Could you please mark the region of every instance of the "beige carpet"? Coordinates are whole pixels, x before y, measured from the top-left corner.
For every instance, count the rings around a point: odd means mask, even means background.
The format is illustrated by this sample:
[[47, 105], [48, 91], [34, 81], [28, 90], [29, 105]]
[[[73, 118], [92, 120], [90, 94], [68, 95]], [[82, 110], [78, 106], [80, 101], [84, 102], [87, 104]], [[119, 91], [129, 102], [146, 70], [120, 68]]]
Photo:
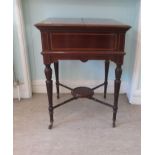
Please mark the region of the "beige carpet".
[[[69, 103], [55, 110], [54, 115], [54, 127], [52, 130], [48, 130], [47, 127], [49, 123], [49, 120], [47, 108], [47, 96], [44, 94], [34, 94], [32, 99], [23, 100], [19, 103], [16, 99], [14, 102], [14, 155], [140, 155], [140, 135], [141, 137], [140, 128], [140, 106], [134, 105], [129, 104], [125, 95], [120, 95], [119, 102], [119, 108], [117, 118], [117, 127], [112, 129], [112, 109], [103, 105], [87, 99], [80, 99]], [[61, 95], [59, 102], [70, 97], [70, 95]], [[107, 101], [112, 102], [113, 100], [113, 95], [108, 95]], [[103, 99], [103, 95], [96, 95], [96, 98]], [[54, 99], [55, 105], [58, 101], [54, 95]]]

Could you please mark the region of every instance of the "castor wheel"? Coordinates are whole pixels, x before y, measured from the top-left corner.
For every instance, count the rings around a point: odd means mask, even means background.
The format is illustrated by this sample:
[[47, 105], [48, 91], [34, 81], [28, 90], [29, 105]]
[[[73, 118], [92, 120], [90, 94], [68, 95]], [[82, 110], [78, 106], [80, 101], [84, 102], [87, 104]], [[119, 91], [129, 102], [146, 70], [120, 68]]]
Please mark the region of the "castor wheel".
[[115, 122], [113, 122], [112, 127], [115, 128], [116, 127]]
[[48, 129], [52, 129], [53, 125], [53, 123], [51, 123], [48, 127]]

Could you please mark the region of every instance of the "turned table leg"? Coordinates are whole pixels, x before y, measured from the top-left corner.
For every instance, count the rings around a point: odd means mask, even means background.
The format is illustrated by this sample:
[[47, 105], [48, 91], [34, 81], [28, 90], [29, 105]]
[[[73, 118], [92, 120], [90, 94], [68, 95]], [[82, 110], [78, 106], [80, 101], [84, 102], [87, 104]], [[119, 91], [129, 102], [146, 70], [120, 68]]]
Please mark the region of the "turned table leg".
[[104, 98], [106, 98], [107, 91], [108, 79], [109, 65], [110, 61], [109, 63], [109, 60], [105, 60], [105, 79], [104, 84], [105, 82], [104, 89]]
[[120, 64], [117, 64], [117, 66], [115, 70], [115, 75], [114, 90], [114, 99], [113, 114], [113, 127], [115, 127], [116, 118], [118, 106], [118, 101], [120, 88], [121, 82], [120, 78], [121, 80], [122, 69]]
[[59, 98], [59, 62], [57, 61], [58, 62], [54, 62], [55, 75], [56, 79], [56, 86], [57, 94], [57, 98]]
[[45, 67], [46, 65], [45, 70], [46, 82], [47, 92], [49, 105], [48, 110], [49, 110], [50, 120], [50, 124], [48, 128], [51, 129], [53, 125], [53, 88], [52, 73], [52, 68], [51, 70], [50, 64], [46, 64]]

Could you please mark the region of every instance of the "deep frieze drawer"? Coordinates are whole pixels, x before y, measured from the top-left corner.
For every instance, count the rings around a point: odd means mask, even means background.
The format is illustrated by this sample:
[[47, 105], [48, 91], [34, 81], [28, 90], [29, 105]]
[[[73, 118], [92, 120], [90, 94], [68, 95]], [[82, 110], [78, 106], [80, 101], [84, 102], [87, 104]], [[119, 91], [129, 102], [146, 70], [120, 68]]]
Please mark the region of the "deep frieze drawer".
[[51, 50], [58, 51], [72, 51], [76, 50], [87, 51], [111, 51], [116, 50], [117, 42], [116, 44], [117, 38], [117, 34], [110, 33], [106, 34], [94, 33], [52, 33], [50, 34], [51, 46]]

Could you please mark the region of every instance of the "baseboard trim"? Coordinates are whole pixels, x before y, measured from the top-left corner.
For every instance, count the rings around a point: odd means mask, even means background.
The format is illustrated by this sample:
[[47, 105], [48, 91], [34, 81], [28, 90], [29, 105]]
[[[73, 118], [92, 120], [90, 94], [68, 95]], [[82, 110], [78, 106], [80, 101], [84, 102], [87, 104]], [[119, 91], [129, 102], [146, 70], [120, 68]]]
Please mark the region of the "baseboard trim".
[[128, 96], [129, 100], [130, 103], [133, 104], [140, 105], [141, 103], [141, 91], [140, 90], [136, 90], [134, 94], [133, 93], [132, 97]]
[[[103, 81], [88, 80], [84, 80], [74, 81], [65, 80], [60, 82], [62, 83], [69, 86], [69, 87], [74, 88], [80, 86], [84, 86], [93, 87], [99, 84], [103, 83]], [[141, 104], [141, 95], [140, 91], [136, 91], [132, 98], [129, 95], [128, 91], [128, 87], [127, 82], [123, 81], [122, 81], [120, 90], [120, 94], [127, 94], [128, 99], [131, 104]], [[32, 92], [35, 93], [46, 93], [46, 87], [45, 80], [35, 80], [33, 81], [32, 82]], [[25, 86], [26, 85], [22, 84], [19, 86], [20, 96], [22, 98], [29, 98], [28, 95], [25, 90]], [[114, 93], [114, 81], [110, 80], [109, 79], [108, 84], [107, 93], [112, 94]], [[13, 87], [13, 96], [14, 98], [18, 98], [18, 89], [15, 85], [15, 87]], [[69, 90], [62, 87], [60, 87], [60, 92], [63, 93], [70, 93], [70, 91]], [[100, 87], [100, 88], [95, 90], [96, 93], [103, 93], [104, 91], [104, 87]], [[56, 93], [56, 90], [55, 81], [53, 81], [53, 92]]]
[[[62, 83], [69, 86], [69, 87], [74, 88], [80, 86], [84, 86], [93, 87], [99, 84], [103, 83], [103, 81], [87, 80], [82, 80], [84, 81], [78, 80], [80, 81], [76, 81], [64, 80], [66, 81], [61, 81], [61, 83]], [[46, 87], [45, 80], [34, 80], [36, 81], [32, 81], [32, 92], [35, 93], [46, 93]], [[110, 80], [112, 81], [108, 81], [108, 84], [107, 93], [114, 93], [114, 81]], [[127, 83], [123, 81], [122, 80], [120, 91], [121, 94], [127, 93]], [[70, 93], [70, 91], [62, 87], [60, 87], [60, 92], [63, 93]], [[95, 92], [99, 93], [103, 93], [104, 89], [104, 87], [100, 87], [100, 88], [95, 90]], [[55, 80], [53, 83], [53, 92], [56, 93]]]

